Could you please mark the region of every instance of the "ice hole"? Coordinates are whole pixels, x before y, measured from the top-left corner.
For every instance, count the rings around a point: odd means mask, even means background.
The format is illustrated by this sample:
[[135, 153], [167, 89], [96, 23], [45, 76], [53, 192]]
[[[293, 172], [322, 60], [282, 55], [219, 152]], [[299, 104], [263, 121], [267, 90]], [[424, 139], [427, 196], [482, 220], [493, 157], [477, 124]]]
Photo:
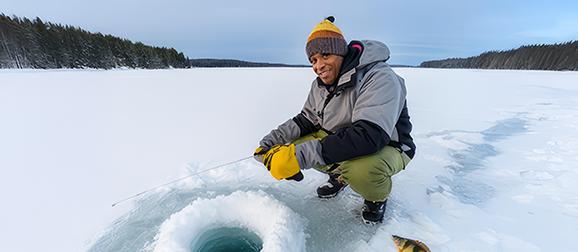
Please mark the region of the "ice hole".
[[[187, 206], [164, 221], [155, 237], [155, 241], [152, 245], [154, 252], [222, 251], [272, 251], [278, 252], [291, 251], [305, 251], [306, 236], [304, 232], [305, 227], [302, 218], [281, 202], [262, 191], [237, 191], [227, 195], [222, 195], [211, 198], [199, 198], [194, 200]], [[241, 250], [240, 246], [247, 249]]]
[[245, 252], [254, 252], [261, 251], [263, 246], [263, 242], [259, 236], [250, 230], [243, 228], [238, 228], [224, 227], [209, 230], [203, 233], [194, 244], [191, 244], [191, 252], [226, 252], [230, 251]]

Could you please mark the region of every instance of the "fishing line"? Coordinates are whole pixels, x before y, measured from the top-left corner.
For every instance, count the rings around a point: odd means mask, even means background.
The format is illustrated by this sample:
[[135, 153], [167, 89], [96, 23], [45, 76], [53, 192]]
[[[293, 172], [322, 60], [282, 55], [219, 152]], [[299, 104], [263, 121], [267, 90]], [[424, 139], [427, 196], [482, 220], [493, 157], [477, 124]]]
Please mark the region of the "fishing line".
[[254, 157], [252, 155], [247, 157], [234, 161], [223, 164], [203, 170], [177, 179], [171, 181], [154, 187], [141, 192], [121, 200], [116, 202], [112, 204], [112, 208], [119, 204], [131, 199], [135, 198], [146, 193], [157, 189], [166, 186], [180, 181], [191, 177], [208, 171], [223, 167], [243, 161]]

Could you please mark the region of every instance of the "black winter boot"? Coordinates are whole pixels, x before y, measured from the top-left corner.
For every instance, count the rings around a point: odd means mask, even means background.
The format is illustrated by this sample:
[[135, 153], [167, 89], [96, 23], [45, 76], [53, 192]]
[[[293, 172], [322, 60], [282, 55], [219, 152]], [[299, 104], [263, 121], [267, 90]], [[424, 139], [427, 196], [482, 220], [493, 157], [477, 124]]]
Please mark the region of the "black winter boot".
[[362, 209], [362, 218], [365, 224], [372, 224], [381, 223], [383, 219], [386, 207], [387, 199], [385, 201], [381, 202], [377, 202], [364, 200], [364, 205]]
[[319, 198], [331, 198], [337, 196], [337, 194], [347, 186], [347, 184], [340, 181], [338, 178], [341, 174], [334, 174], [330, 173], [328, 181], [324, 184], [318, 187], [317, 189], [317, 193]]

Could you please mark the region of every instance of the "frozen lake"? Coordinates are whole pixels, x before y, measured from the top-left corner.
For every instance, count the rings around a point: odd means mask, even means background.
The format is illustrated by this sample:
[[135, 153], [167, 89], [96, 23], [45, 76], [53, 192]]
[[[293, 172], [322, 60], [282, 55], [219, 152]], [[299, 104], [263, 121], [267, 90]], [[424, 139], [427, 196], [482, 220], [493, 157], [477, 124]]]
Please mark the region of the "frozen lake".
[[[205, 231], [219, 227], [242, 228], [258, 235], [266, 251], [390, 251], [390, 235], [395, 234], [425, 241], [433, 251], [573, 251], [573, 239], [578, 233], [578, 88], [578, 73], [569, 72], [483, 70], [452, 70], [405, 68], [394, 69], [407, 80], [409, 112], [414, 126], [413, 136], [417, 145], [417, 156], [407, 168], [396, 176], [384, 223], [377, 226], [364, 226], [359, 217], [362, 199], [349, 189], [333, 200], [319, 200], [314, 189], [326, 180], [324, 175], [308, 169], [302, 182], [275, 181], [256, 161], [248, 160], [214, 170], [157, 190], [113, 208], [113, 202], [179, 177], [251, 155], [263, 135], [300, 111], [314, 75], [310, 69], [288, 68], [255, 69], [115, 70], [0, 70], [0, 197], [5, 200], [0, 212], [0, 251], [177, 251], [175, 247], [189, 246]], [[217, 210], [217, 206], [225, 206], [232, 211]]]

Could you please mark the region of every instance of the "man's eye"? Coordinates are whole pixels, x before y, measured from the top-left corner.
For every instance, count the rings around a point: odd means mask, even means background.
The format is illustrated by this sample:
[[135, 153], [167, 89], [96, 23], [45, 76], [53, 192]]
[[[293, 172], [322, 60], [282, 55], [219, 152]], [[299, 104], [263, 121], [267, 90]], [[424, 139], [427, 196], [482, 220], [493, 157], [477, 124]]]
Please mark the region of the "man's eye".
[[327, 59], [329, 55], [330, 54], [322, 54], [322, 57], [325, 59]]

